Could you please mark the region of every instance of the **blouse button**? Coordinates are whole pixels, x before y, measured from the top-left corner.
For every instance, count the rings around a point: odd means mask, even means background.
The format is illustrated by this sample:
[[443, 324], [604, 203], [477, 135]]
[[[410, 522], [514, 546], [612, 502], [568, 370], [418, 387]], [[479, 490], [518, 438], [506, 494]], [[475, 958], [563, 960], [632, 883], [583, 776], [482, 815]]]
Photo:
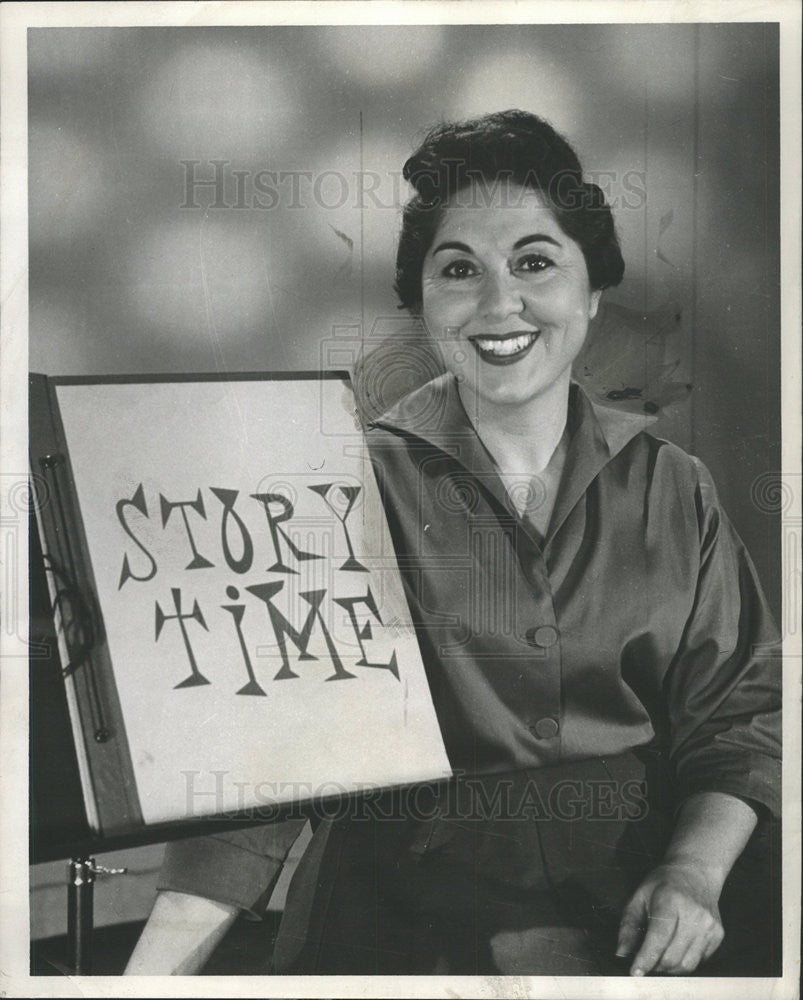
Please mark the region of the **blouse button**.
[[537, 721], [530, 729], [539, 739], [547, 739], [555, 737], [559, 731], [559, 726], [557, 721], [553, 718], [549, 717], [545, 717]]
[[546, 625], [529, 630], [526, 634], [527, 641], [532, 645], [544, 648], [552, 647], [558, 640], [559, 634], [557, 629], [550, 625]]

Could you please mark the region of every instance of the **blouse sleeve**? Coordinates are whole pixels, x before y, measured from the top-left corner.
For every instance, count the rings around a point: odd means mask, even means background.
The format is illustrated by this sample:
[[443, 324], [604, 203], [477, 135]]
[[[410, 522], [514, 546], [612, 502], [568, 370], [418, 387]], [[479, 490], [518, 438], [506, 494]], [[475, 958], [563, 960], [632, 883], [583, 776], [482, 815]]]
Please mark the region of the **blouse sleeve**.
[[695, 458], [698, 476], [695, 498], [700, 536], [700, 563], [693, 605], [679, 648], [665, 680], [671, 727], [671, 750], [679, 801], [699, 791], [718, 791], [731, 794], [781, 815], [781, 689], [782, 665], [779, 634], [757, 578], [752, 561], [720, 505], [709, 471]]
[[237, 907], [259, 917], [263, 914], [280, 874], [288, 853], [305, 826], [305, 819], [293, 819], [268, 825], [254, 826], [240, 830], [186, 839], [168, 843], [157, 886], [158, 890], [170, 890], [195, 895]]

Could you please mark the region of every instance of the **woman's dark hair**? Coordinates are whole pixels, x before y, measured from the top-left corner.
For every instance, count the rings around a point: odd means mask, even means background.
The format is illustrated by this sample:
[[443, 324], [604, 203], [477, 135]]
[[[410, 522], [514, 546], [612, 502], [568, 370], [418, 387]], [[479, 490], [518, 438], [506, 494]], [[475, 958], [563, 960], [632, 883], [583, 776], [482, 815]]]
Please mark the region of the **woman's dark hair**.
[[395, 288], [403, 308], [417, 313], [421, 307], [422, 266], [448, 203], [460, 192], [472, 187], [475, 199], [501, 181], [509, 181], [542, 194], [564, 232], [579, 245], [584, 255], [592, 290], [618, 285], [625, 270], [611, 212], [601, 189], [595, 184], [583, 181], [582, 168], [573, 148], [547, 122], [533, 114], [518, 110], [508, 110], [464, 121], [437, 125], [428, 133], [418, 150], [405, 163], [403, 173], [416, 192], [404, 209], [397, 255]]

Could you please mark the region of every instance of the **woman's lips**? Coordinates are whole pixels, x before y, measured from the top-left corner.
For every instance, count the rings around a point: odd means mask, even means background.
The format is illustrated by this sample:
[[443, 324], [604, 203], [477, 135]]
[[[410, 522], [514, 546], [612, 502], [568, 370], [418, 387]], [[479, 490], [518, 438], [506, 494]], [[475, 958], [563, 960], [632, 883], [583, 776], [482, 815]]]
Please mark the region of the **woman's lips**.
[[482, 360], [492, 365], [505, 365], [515, 363], [528, 354], [540, 335], [540, 329], [531, 331], [520, 331], [502, 336], [474, 336], [468, 338]]

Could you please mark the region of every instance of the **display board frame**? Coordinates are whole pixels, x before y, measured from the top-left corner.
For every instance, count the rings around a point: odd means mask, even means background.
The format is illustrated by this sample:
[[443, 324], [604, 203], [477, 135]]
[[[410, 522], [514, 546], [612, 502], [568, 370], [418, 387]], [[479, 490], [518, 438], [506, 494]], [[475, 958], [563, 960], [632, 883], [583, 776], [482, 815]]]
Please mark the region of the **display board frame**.
[[[72, 458], [58, 399], [60, 387], [83, 386], [123, 386], [173, 383], [314, 381], [321, 385], [340, 382], [345, 390], [351, 387], [347, 371], [307, 371], [67, 377], [52, 378], [35, 374], [30, 377], [30, 459], [32, 476], [38, 477], [49, 500], [36, 511], [56, 635], [74, 746], [64, 750], [68, 757], [74, 751], [84, 795], [87, 841], [94, 848], [155, 841], [207, 831], [213, 822], [216, 829], [283, 818], [294, 803], [276, 803], [266, 808], [229, 809], [212, 816], [165, 822], [148, 821], [141, 808], [124, 716], [117, 686], [85, 518], [79, 500]], [[50, 830], [39, 850], [37, 860], [74, 853], [74, 835], [62, 837]], [[448, 762], [443, 749], [446, 766], [438, 776], [431, 768], [420, 777], [424, 782], [449, 778]], [[32, 741], [36, 758], [36, 690], [33, 686]], [[309, 802], [330, 800], [343, 796], [312, 793]], [[74, 815], [70, 823], [73, 830], [82, 827]], [[37, 841], [35, 816], [31, 839]]]

